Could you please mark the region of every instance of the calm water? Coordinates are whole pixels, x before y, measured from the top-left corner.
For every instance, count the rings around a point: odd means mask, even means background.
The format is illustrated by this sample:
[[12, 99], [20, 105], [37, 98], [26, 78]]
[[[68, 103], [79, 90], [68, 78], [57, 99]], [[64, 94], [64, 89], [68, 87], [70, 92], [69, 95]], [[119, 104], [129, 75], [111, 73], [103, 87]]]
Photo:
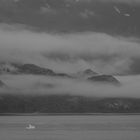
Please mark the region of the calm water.
[[[4, 116], [0, 117], [0, 140], [140, 140], [140, 115], [120, 116], [96, 116], [92, 115], [94, 116], [8, 116]], [[29, 125], [27, 124], [32, 124], [36, 126], [36, 129], [32, 130], [28, 130], [25, 128]]]

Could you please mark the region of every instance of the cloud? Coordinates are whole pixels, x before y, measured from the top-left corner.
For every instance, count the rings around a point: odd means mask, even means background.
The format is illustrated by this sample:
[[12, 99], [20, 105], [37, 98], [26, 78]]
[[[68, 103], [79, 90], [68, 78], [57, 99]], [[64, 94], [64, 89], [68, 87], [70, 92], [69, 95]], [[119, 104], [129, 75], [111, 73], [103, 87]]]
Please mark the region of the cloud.
[[47, 13], [52, 14], [56, 14], [57, 13], [55, 9], [54, 9], [47, 3], [46, 2], [45, 6], [40, 7], [40, 10], [41, 14], [49, 14]]
[[108, 2], [121, 3], [134, 4], [140, 3], [140, 0], [79, 0], [79, 2], [90, 2], [95, 1]]
[[46, 51], [47, 52], [57, 51], [64, 52], [69, 52], [75, 53], [73, 52], [79, 53], [84, 52], [91, 53], [89, 52], [98, 53], [104, 52], [102, 53], [107, 54], [114, 54], [119, 53], [129, 55], [137, 55], [139, 54], [138, 49], [139, 51], [139, 43], [137, 42], [132, 41], [132, 37], [130, 41], [129, 38], [117, 37], [119, 36], [114, 37], [103, 33], [86, 32], [81, 34], [80, 33], [72, 34], [57, 34], [41, 33], [37, 33], [26, 30], [20, 29], [22, 30], [14, 30], [14, 27], [12, 31], [8, 30], [7, 30], [2, 26], [0, 29], [0, 42], [1, 48], [12, 49], [17, 49], [26, 50], [30, 51], [30, 50], [42, 52]]
[[140, 76], [125, 76], [117, 77], [115, 78], [119, 79], [122, 84], [122, 86], [120, 87], [116, 87], [109, 85], [97, 84], [88, 82], [88, 81], [75, 80], [69, 79], [55, 78], [43, 76], [24, 75], [20, 76], [2, 75], [4, 76], [0, 76], [0, 78], [6, 84], [8, 88], [6, 89], [0, 89], [0, 94], [5, 93], [16, 94], [14, 93], [20, 94], [24, 93], [25, 94], [40, 94], [38, 95], [45, 94], [63, 94], [78, 95], [96, 97], [127, 97], [140, 98], [140, 93], [139, 95], [140, 86], [139, 88], [140, 82]]
[[[89, 32], [73, 34], [54, 34], [34, 32], [28, 30], [24, 28], [16, 25], [12, 26], [10, 25], [6, 28], [7, 25], [2, 25], [0, 28], [0, 60], [8, 62], [33, 63], [38, 65], [47, 67], [57, 71], [70, 72], [72, 73], [77, 71], [86, 69], [87, 68], [91, 68], [95, 71], [100, 73], [113, 74], [126, 74], [126, 72], [130, 71], [133, 65], [133, 69], [140, 70], [139, 66], [140, 52], [140, 47], [139, 39], [133, 37], [129, 38], [118, 36], [112, 36], [102, 33]], [[76, 95], [92, 96], [103, 97], [135, 97], [140, 98], [139, 91], [140, 79], [140, 75], [134, 76], [117, 76], [118, 80], [124, 85], [119, 87], [99, 85], [91, 83], [84, 81], [56, 78], [52, 78], [40, 76], [33, 76], [25, 75], [19, 76], [1, 75], [0, 78], [7, 86], [8, 84], [8, 89], [1, 89], [0, 93], [6, 92], [13, 93], [27, 93], [46, 94], [50, 93], [52, 94], [56, 94], [68, 93]], [[140, 74], [138, 70], [136, 74]]]
[[93, 17], [94, 16], [95, 18], [96, 15], [93, 11], [86, 9], [82, 12], [80, 12], [80, 16], [86, 19], [87, 18]]
[[118, 2], [131, 3], [131, 4], [136, 3], [140, 3], [140, 0], [116, 0], [118, 1], [114, 0], [100, 0], [102, 1], [115, 2], [117, 3]]
[[104, 33], [99, 33], [89, 32], [73, 34], [57, 34], [41, 33], [33, 32], [23, 28], [19, 29], [20, 25], [16, 30], [16, 27], [8, 25], [8, 30], [6, 27], [7, 25], [2, 25], [0, 28], [0, 61], [9, 61], [27, 63], [32, 63], [52, 68], [56, 70], [63, 71], [76, 71], [85, 68], [89, 67], [94, 68], [98, 71], [102, 73], [108, 73], [106, 74], [115, 73], [124, 73], [128, 71], [131, 67], [132, 63], [134, 63], [135, 58], [139, 58], [140, 54], [139, 39], [133, 38], [126, 38], [118, 36], [111, 36]]

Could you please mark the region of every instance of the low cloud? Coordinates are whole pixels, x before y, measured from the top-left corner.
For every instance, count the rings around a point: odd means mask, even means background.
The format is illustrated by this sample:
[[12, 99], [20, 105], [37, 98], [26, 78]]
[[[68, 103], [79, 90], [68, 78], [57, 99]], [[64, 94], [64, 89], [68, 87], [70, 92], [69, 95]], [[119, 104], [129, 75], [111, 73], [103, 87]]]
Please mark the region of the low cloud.
[[79, 95], [83, 96], [102, 97], [127, 97], [140, 98], [139, 90], [140, 80], [140, 76], [133, 76], [117, 77], [115, 78], [119, 79], [122, 84], [122, 86], [120, 87], [110, 86], [112, 85], [96, 84], [91, 82], [79, 80], [69, 79], [55, 78], [43, 76], [39, 76], [27, 75], [19, 76], [3, 75], [5, 76], [0, 76], [1, 79], [6, 83], [7, 87], [6, 89], [0, 89], [0, 94], [4, 93], [8, 93], [13, 94], [13, 93], [20, 94], [30, 94], [34, 95], [39, 94], [39, 95], [44, 94], [56, 94], [60, 95], [62, 94]]
[[51, 68], [55, 70], [62, 71], [71, 72], [81, 70], [81, 69], [92, 68], [102, 73], [111, 74], [124, 74], [129, 71], [131, 71], [131, 67], [134, 62], [136, 62], [135, 59], [138, 59], [140, 55], [139, 39], [131, 37], [132, 38], [126, 38], [118, 36], [111, 36], [104, 33], [93, 33], [87, 32], [80, 34], [81, 33], [73, 34], [57, 34], [41, 33], [33, 32], [23, 28], [16, 28], [16, 24], [15, 26], [8, 25], [8, 29], [6, 27], [7, 25], [2, 25], [0, 28], [0, 61], [13, 62], [32, 63]]
[[[137, 71], [137, 74], [140, 74], [139, 62], [140, 58], [140, 47], [139, 39], [133, 37], [129, 38], [118, 36], [112, 36], [102, 33], [90, 33], [88, 32], [80, 34], [81, 33], [73, 34], [57, 34], [41, 33], [33, 32], [24, 27], [17, 26], [17, 25], [12, 26], [10, 25], [6, 28], [7, 25], [2, 25], [0, 28], [0, 62], [7, 62], [31, 63], [50, 68], [56, 71], [61, 71], [69, 73], [74, 73], [91, 67], [95, 71], [100, 73], [113, 74], [135, 74], [134, 71]], [[140, 76], [117, 76], [116, 78], [122, 83], [122, 87], [116, 87], [107, 85], [99, 84], [99, 85], [85, 81], [56, 78], [47, 77], [43, 76], [23, 75], [16, 76], [6, 75], [1, 75], [0, 78], [7, 86], [6, 90], [1, 88], [0, 93], [13, 93], [48, 94], [63, 94], [61, 93], [70, 94], [87, 96], [106, 97], [135, 97], [140, 98], [139, 90], [140, 80]], [[133, 73], [132, 72], [132, 65], [133, 67]]]

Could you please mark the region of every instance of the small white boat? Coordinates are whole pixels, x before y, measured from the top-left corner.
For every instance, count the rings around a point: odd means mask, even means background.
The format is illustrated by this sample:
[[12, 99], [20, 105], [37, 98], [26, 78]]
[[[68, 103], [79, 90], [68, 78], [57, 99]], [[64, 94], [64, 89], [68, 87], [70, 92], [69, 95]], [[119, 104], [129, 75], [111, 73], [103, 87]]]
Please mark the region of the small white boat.
[[28, 129], [31, 130], [29, 129], [33, 129], [37, 128], [33, 125], [29, 124], [29, 126], [25, 128]]

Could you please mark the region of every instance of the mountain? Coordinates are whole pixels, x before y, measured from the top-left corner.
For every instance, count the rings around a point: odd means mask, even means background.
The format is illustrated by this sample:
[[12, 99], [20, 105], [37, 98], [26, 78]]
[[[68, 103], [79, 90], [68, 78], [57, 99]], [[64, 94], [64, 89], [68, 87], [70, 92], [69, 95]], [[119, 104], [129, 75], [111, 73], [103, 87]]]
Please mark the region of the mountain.
[[95, 76], [88, 78], [89, 81], [99, 83], [109, 84], [116, 85], [120, 85], [120, 83], [114, 76], [110, 75], [98, 75], [96, 76]]
[[75, 77], [79, 78], [86, 79], [90, 77], [98, 75], [98, 73], [93, 71], [94, 70], [89, 69], [85, 69], [87, 70], [81, 71], [75, 74]]
[[71, 78], [71, 76], [67, 74], [63, 73], [57, 73], [50, 69], [45, 68], [37, 66], [38, 65], [32, 64], [25, 64], [9, 63], [0, 63], [0, 74], [24, 74], [39, 75], [53, 76], [67, 78]]
[[73, 75], [69, 75], [65, 73], [58, 73], [53, 71], [53, 70], [37, 66], [38, 65], [32, 64], [24, 64], [8, 63], [1, 63], [0, 66], [0, 74], [17, 74], [15, 75], [24, 74], [38, 75], [49, 76], [58, 77], [67, 78], [82, 79], [87, 80], [87, 79], [92, 82], [96, 82], [103, 83], [107, 84], [120, 85], [120, 83], [116, 78], [111, 75], [99, 75], [99, 74], [95, 72], [90, 69], [87, 69], [83, 71], [77, 73]]
[[36, 65], [32, 64], [24, 64], [8, 63], [1, 63], [0, 66], [0, 73], [3, 74], [29, 74], [44, 75], [53, 75], [55, 74], [52, 70], [44, 68], [42, 68]]
[[81, 96], [61, 95], [41, 95], [33, 96], [29, 94], [21, 95], [23, 94], [16, 94], [18, 95], [10, 94], [1, 94], [0, 97], [0, 113], [36, 113], [34, 112], [43, 113], [140, 113], [140, 99], [126, 98], [100, 98], [88, 97]]
[[17, 66], [11, 63], [7, 63], [1, 62], [0, 65], [0, 74], [7, 74], [5, 73], [10, 74], [17, 74], [18, 72], [18, 68], [16, 67]]
[[99, 75], [97, 74], [99, 73], [92, 71], [94, 70], [89, 69], [85, 69], [87, 70], [83, 71], [83, 74], [89, 76]]
[[0, 79], [0, 87], [4, 87], [5, 85]]
[[43, 68], [33, 64], [24, 64], [22, 65], [16, 65], [16, 66], [18, 69], [18, 73], [24, 74], [28, 74], [41, 75], [47, 75], [52, 76], [56, 74], [50, 69]]

